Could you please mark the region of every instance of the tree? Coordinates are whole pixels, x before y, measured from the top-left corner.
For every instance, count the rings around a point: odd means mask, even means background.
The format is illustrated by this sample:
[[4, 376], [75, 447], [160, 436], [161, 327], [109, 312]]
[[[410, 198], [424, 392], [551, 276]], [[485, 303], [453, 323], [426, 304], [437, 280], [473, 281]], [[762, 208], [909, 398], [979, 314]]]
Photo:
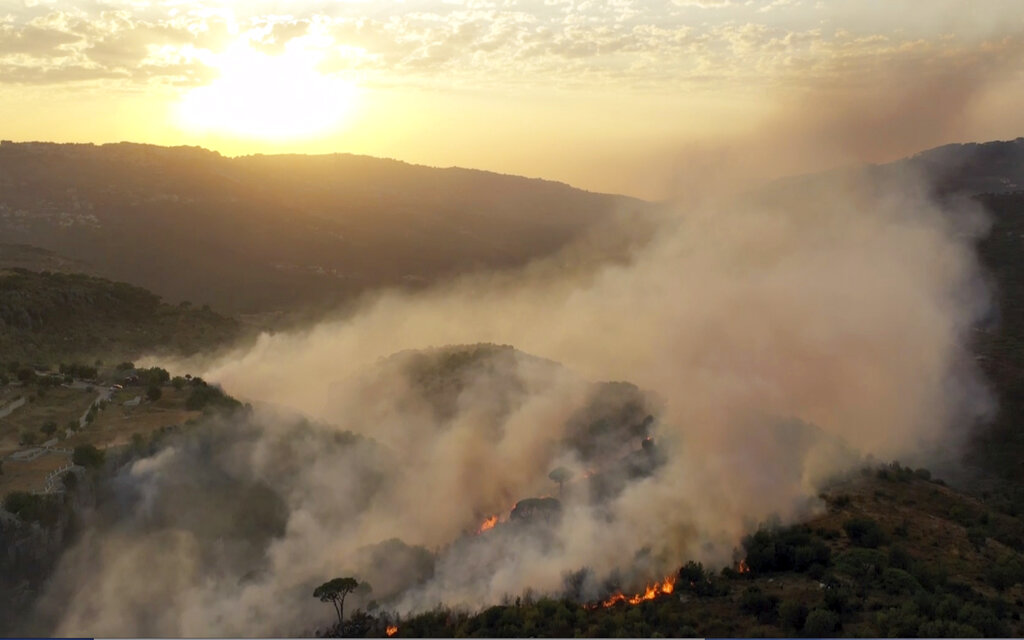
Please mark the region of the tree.
[[560, 466], [550, 472], [549, 477], [551, 480], [558, 484], [559, 488], [559, 494], [561, 494], [564, 483], [569, 481], [572, 477], [572, 473], [564, 467]]
[[785, 629], [798, 632], [802, 630], [809, 613], [807, 607], [801, 602], [794, 600], [787, 600], [780, 605], [779, 610], [780, 621]]
[[847, 534], [850, 540], [852, 545], [862, 547], [871, 548], [875, 548], [886, 542], [886, 536], [877, 522], [869, 518], [853, 518], [844, 522], [843, 527]]
[[92, 445], [87, 444], [78, 446], [73, 450], [72, 461], [75, 465], [86, 467], [97, 467], [102, 465], [105, 457], [104, 452]]
[[313, 596], [318, 598], [323, 602], [331, 602], [335, 608], [338, 617], [340, 630], [342, 624], [344, 601], [347, 595], [362, 585], [354, 577], [342, 577], [333, 579], [322, 584], [314, 590]]
[[44, 435], [48, 436], [52, 436], [57, 430], [57, 423], [52, 420], [48, 420], [41, 426], [40, 430]]
[[826, 609], [819, 608], [810, 612], [807, 616], [804, 625], [804, 633], [812, 637], [823, 637], [834, 632], [839, 622], [838, 616], [834, 613]]
[[162, 395], [162, 391], [160, 387], [154, 384], [148, 387], [146, 393], [147, 397], [150, 401], [154, 402], [160, 399]]

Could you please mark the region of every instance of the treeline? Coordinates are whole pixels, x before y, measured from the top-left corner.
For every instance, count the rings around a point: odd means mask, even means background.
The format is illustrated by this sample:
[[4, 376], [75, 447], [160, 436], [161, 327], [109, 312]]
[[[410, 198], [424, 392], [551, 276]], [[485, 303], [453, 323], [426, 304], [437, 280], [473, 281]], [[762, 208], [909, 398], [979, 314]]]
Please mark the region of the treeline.
[[19, 269], [0, 271], [0, 352], [7, 358], [21, 361], [27, 366], [43, 366], [70, 359], [87, 362], [114, 354], [127, 356], [157, 350], [189, 354], [217, 347], [239, 337], [241, 328], [237, 321], [214, 312], [207, 307], [195, 308], [188, 304], [172, 305], [161, 302], [159, 297], [142, 288], [79, 274], [36, 272]]

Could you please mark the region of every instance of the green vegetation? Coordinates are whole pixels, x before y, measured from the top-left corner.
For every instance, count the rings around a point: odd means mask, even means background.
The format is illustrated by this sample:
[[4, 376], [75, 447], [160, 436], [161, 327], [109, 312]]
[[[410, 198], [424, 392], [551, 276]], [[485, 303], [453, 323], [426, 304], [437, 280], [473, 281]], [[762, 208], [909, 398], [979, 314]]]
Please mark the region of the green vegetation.
[[337, 614], [339, 628], [343, 623], [344, 602], [348, 594], [361, 587], [368, 590], [368, 586], [364, 583], [359, 583], [354, 577], [343, 577], [330, 580], [324, 583], [315, 589], [313, 593], [314, 597], [318, 598], [323, 602], [330, 602], [334, 607]]
[[101, 466], [104, 463], [105, 455], [103, 451], [92, 445], [87, 444], [75, 447], [72, 457], [72, 461], [75, 465], [79, 465], [88, 468], [93, 468]]
[[[217, 347], [240, 335], [238, 322], [209, 311], [165, 304], [155, 295], [141, 288], [83, 275], [45, 272], [37, 273], [18, 268], [0, 272], [0, 351], [6, 358], [35, 363], [54, 363], [62, 361], [89, 361], [112, 354], [133, 355], [155, 350], [174, 351], [188, 354]], [[63, 382], [63, 374], [92, 380], [98, 372], [92, 365], [62, 365], [56, 383]], [[35, 376], [35, 370], [24, 365], [15, 371], [18, 380], [29, 383]]]
[[[0, 152], [0, 173], [5, 177], [4, 196], [9, 204], [40, 213], [14, 225], [0, 225], [0, 237], [9, 242], [30, 242], [61, 256], [4, 261], [6, 247], [0, 243], [0, 268], [5, 265], [78, 272], [91, 268], [170, 298], [214, 304], [232, 314], [333, 307], [368, 290], [386, 286], [411, 286], [405, 274], [417, 274], [427, 282], [482, 268], [508, 268], [548, 254], [615, 214], [634, 212], [632, 229], [639, 233], [648, 205], [631, 198], [586, 192], [564, 184], [464, 169], [439, 169], [356, 155], [224, 157], [204, 149], [124, 144], [101, 145], [4, 145]], [[76, 202], [94, 203], [104, 232], [69, 234], [44, 212], [51, 206], [74, 208]]]
[[558, 485], [560, 495], [563, 488], [563, 485], [571, 479], [572, 475], [571, 471], [570, 471], [564, 467], [557, 467], [549, 473], [549, 478]]
[[1015, 518], [985, 512], [981, 503], [929, 479], [931, 474], [894, 464], [870, 470], [825, 494], [829, 511], [807, 523], [789, 527], [766, 526], [742, 540], [743, 572], [728, 567], [716, 574], [696, 562], [687, 562], [677, 572], [674, 592], [632, 606], [622, 601], [610, 607], [589, 606], [571, 598], [516, 598], [514, 602], [473, 613], [442, 608], [402, 620], [357, 613], [344, 631], [380, 637], [389, 623], [398, 626], [397, 635], [412, 637], [550, 637], [808, 636], [986, 637], [1019, 635], [1024, 628], [1024, 544], [1006, 545], [988, 536], [981, 548], [969, 541], [969, 530], [974, 527], [1013, 543], [1024, 525]]
[[38, 495], [21, 491], [9, 493], [3, 500], [3, 508], [26, 522], [34, 522], [46, 526], [52, 526], [58, 521], [61, 511], [61, 504], [58, 497], [47, 495]]
[[222, 409], [231, 410], [241, 407], [241, 403], [224, 393], [222, 389], [217, 386], [208, 384], [200, 378], [196, 377], [189, 382], [192, 388], [186, 400], [185, 407], [189, 410], [197, 411], [211, 409]]
[[999, 315], [975, 330], [974, 337], [977, 359], [996, 395], [997, 412], [991, 423], [976, 431], [968, 459], [980, 473], [989, 477], [977, 487], [990, 506], [1008, 514], [1024, 514], [1024, 486], [1019, 482], [1020, 462], [1024, 455], [1024, 432], [1019, 427], [1024, 417], [1024, 253], [1020, 249], [1020, 239], [1024, 234], [1024, 192], [1005, 194], [988, 194], [977, 198], [991, 214], [992, 226], [987, 236], [978, 243], [979, 258], [995, 282], [992, 289]]

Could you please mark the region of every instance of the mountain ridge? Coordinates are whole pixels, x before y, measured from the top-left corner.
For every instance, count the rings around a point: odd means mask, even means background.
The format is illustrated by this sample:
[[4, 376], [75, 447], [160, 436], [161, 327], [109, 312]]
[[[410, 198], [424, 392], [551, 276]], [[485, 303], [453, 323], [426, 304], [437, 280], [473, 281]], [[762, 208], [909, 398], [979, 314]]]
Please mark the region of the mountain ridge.
[[142, 286], [172, 301], [189, 300], [234, 313], [280, 311], [310, 306], [329, 309], [380, 287], [415, 287], [463, 273], [506, 269], [552, 253], [617, 215], [641, 214], [648, 204], [632, 198], [587, 192], [560, 183], [461, 168], [441, 169], [357, 155], [256, 155], [231, 158], [198, 147], [165, 147], [127, 143], [106, 145], [6, 142], [0, 146], [0, 231], [8, 244], [31, 245], [89, 265], [96, 275]]

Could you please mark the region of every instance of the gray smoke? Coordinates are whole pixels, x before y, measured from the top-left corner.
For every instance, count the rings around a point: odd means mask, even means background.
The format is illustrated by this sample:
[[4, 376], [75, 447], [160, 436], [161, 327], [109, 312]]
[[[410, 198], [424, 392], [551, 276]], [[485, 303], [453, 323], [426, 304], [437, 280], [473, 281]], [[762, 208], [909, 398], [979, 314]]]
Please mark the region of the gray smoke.
[[[313, 586], [338, 575], [357, 575], [375, 590], [351, 602], [406, 614], [444, 604], [475, 609], [524, 592], [565, 593], [588, 599], [670, 574], [688, 559], [728, 565], [743, 535], [768, 518], [793, 521], [820, 508], [815, 497], [824, 481], [859, 464], [865, 455], [923, 463], [958, 445], [966, 427], [989, 406], [966, 346], [969, 328], [987, 307], [971, 245], [985, 221], [969, 204], [937, 205], [913, 175], [878, 182], [848, 174], [814, 190], [792, 185], [761, 198], [706, 201], [659, 220], [656, 234], [626, 259], [567, 269], [559, 255], [512, 274], [470, 276], [419, 293], [383, 292], [364, 302], [356, 312], [301, 331], [261, 336], [257, 343], [206, 365], [201, 374], [239, 398], [287, 408], [315, 422], [261, 407], [247, 419], [205, 428], [125, 470], [118, 479], [120, 510], [97, 515], [81, 541], [64, 559], [46, 602], [60, 602], [54, 633], [140, 635], [258, 635], [307, 633], [334, 613], [311, 597]], [[573, 476], [560, 490], [547, 474], [561, 465]], [[482, 521], [497, 514], [503, 522], [477, 536]], [[444, 346], [476, 343], [515, 345], [453, 349]], [[196, 363], [162, 362], [184, 372]]]

